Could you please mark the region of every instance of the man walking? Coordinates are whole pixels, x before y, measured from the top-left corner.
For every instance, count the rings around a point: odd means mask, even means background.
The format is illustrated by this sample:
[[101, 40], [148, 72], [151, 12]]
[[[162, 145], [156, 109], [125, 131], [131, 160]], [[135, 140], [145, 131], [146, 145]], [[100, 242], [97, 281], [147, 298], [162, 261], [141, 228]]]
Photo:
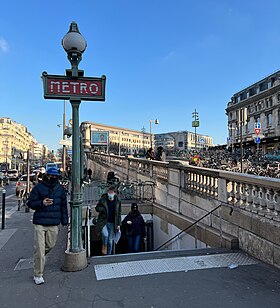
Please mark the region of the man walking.
[[58, 233], [58, 225], [61, 224], [65, 227], [68, 223], [68, 216], [66, 195], [63, 186], [60, 184], [58, 179], [60, 174], [57, 168], [51, 166], [46, 172], [46, 173], [43, 177], [42, 182], [37, 184], [31, 191], [28, 202], [28, 206], [35, 211], [33, 215], [34, 233], [34, 282], [38, 285], [44, 283], [43, 272], [44, 274], [45, 260], [45, 256], [55, 245]]
[[96, 226], [97, 231], [101, 232], [102, 238], [102, 254], [104, 255], [108, 254], [108, 255], [112, 254], [113, 243], [113, 239], [116, 233], [120, 230], [121, 216], [121, 202], [116, 194], [115, 189], [112, 185], [108, 190], [107, 193], [102, 195], [95, 208], [98, 213], [99, 213]]

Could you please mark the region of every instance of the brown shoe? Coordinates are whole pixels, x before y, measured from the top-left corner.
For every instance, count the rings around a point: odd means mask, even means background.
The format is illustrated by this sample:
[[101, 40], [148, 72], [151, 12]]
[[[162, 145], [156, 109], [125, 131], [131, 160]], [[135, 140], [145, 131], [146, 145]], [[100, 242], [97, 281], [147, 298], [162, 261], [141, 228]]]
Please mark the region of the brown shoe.
[[102, 255], [107, 255], [107, 245], [102, 245]]

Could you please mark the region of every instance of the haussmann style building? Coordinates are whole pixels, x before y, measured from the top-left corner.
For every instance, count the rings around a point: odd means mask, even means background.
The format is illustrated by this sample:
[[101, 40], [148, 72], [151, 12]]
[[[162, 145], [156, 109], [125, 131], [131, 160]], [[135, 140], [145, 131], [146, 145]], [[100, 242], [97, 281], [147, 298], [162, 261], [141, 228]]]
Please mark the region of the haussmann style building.
[[227, 103], [226, 113], [228, 117], [228, 128], [229, 134], [228, 143], [228, 147], [233, 149], [234, 151], [241, 147], [241, 142], [243, 148], [254, 152], [258, 149], [262, 155], [269, 153], [275, 153], [279, 154], [280, 150], [280, 70], [269, 76], [243, 89], [232, 96], [231, 101]]

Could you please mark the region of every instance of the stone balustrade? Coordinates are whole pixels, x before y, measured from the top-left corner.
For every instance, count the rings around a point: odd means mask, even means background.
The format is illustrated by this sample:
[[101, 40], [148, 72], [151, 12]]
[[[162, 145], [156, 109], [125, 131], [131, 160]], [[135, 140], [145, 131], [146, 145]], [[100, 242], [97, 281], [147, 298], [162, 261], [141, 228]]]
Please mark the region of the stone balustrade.
[[221, 205], [220, 209], [210, 217], [208, 217], [202, 222], [213, 229], [221, 229], [224, 234], [228, 234], [238, 239], [239, 247], [250, 254], [268, 263], [280, 267], [280, 180], [278, 179], [204, 168], [189, 165], [182, 161], [159, 162], [136, 158], [130, 158], [96, 153], [92, 155], [91, 160], [96, 178], [100, 180], [106, 178], [108, 171], [116, 171], [121, 180], [140, 181], [145, 181], [149, 180], [155, 182], [155, 209], [163, 208], [170, 212], [194, 221]]

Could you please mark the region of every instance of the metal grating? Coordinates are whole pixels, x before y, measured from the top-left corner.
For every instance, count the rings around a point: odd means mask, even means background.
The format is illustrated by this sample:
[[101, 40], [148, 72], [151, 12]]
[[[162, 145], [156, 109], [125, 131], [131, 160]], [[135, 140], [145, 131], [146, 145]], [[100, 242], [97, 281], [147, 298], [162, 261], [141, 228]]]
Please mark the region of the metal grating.
[[243, 253], [229, 253], [227, 254], [221, 254], [198, 256], [194, 256], [171, 258], [157, 259], [138, 261], [133, 261], [117, 263], [103, 264], [95, 265], [95, 272], [97, 280], [102, 280], [127, 277], [144, 275], [160, 273], [195, 270], [226, 267], [234, 268], [240, 265], [248, 265], [257, 264], [258, 262]]
[[33, 258], [29, 258], [27, 259], [20, 259], [16, 265], [14, 269], [15, 271], [18, 270], [30, 269], [33, 268]]

